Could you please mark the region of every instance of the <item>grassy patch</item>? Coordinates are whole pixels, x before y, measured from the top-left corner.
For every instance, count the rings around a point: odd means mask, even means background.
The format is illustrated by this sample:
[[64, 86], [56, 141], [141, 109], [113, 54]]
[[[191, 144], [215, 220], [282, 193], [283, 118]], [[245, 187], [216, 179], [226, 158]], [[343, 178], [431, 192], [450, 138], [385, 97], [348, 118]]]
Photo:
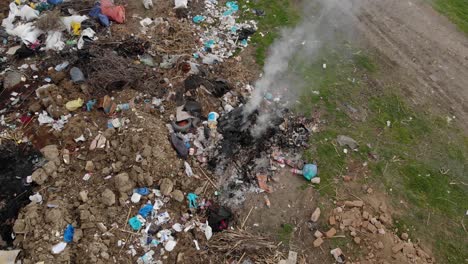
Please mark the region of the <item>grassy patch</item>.
[[[242, 18], [246, 20], [254, 19], [254, 20], [258, 21], [258, 31], [252, 36], [251, 40], [256, 49], [256, 60], [259, 65], [263, 66], [266, 58], [269, 47], [278, 36], [280, 28], [295, 25], [299, 19], [298, 12], [290, 0], [277, 0], [273, 1], [265, 0], [250, 1], [240, 0], [239, 3], [241, 7], [245, 7], [250, 11], [244, 11]], [[264, 11], [264, 16], [257, 16], [252, 10], [260, 10]]]
[[[433, 117], [411, 106], [397, 93], [398, 89], [394, 87], [375, 88], [365, 81], [378, 73], [378, 67], [364, 54], [349, 56], [345, 54], [357, 54], [348, 49], [338, 52], [325, 50], [322, 55], [326, 59], [327, 68], [323, 69], [323, 59], [319, 59], [310, 66], [302, 68], [304, 77], [308, 84], [305, 88], [296, 111], [301, 111], [307, 115], [316, 112], [321, 112], [322, 131], [312, 136], [310, 143], [312, 147], [304, 155], [308, 161], [317, 161], [322, 182], [319, 188], [321, 194], [333, 196], [337, 178], [345, 174], [350, 161], [367, 162], [371, 173], [370, 180], [385, 190], [391, 190], [392, 201], [396, 208], [401, 208], [400, 201], [407, 201], [403, 219], [397, 227], [415, 235], [417, 237], [433, 243], [436, 255], [442, 262], [455, 263], [462, 263], [467, 255], [467, 243], [463, 236], [462, 223], [467, 206], [468, 189], [464, 183], [468, 181], [466, 173], [468, 154], [468, 144], [465, 136], [441, 117]], [[350, 136], [360, 143], [359, 151], [343, 153], [343, 148], [337, 145], [336, 138], [340, 134]], [[433, 231], [427, 232], [429, 226], [438, 226]]]
[[294, 230], [294, 226], [293, 225], [288, 223], [283, 223], [278, 231], [278, 239], [285, 245], [289, 245], [289, 244], [291, 237], [292, 234]]
[[357, 66], [361, 68], [365, 69], [370, 72], [376, 72], [377, 68], [373, 61], [371, 60], [369, 56], [359, 53], [354, 55], [354, 60]]
[[463, 31], [468, 34], [468, 1], [464, 0], [434, 0], [434, 4], [437, 10], [438, 10], [442, 13], [447, 16]]

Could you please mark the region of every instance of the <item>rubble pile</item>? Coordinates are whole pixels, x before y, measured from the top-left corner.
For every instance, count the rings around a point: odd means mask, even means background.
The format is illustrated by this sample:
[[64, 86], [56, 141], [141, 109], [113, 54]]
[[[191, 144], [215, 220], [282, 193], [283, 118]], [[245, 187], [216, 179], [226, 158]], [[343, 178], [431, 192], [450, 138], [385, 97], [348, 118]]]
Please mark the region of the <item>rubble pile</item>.
[[[412, 242], [407, 233], [402, 233], [400, 237], [394, 234], [391, 229], [392, 220], [385, 206], [380, 206], [379, 211], [375, 212], [361, 200], [347, 201], [337, 203], [339, 206], [333, 209], [332, 213], [327, 220], [328, 224], [331, 228], [325, 231], [315, 230], [314, 235], [316, 238], [313, 243], [314, 247], [319, 247], [328, 239], [332, 239], [339, 233], [346, 234], [350, 236], [355, 244], [367, 251], [367, 255], [361, 259], [354, 260], [349, 258], [346, 263], [353, 263], [372, 262], [377, 261], [382, 258], [385, 252], [391, 252], [391, 260], [400, 263], [435, 263], [435, 259], [423, 249], [419, 243]], [[311, 217], [311, 221], [315, 223], [320, 215], [316, 210]], [[336, 259], [338, 263], [344, 263], [344, 257], [342, 255], [343, 261]]]

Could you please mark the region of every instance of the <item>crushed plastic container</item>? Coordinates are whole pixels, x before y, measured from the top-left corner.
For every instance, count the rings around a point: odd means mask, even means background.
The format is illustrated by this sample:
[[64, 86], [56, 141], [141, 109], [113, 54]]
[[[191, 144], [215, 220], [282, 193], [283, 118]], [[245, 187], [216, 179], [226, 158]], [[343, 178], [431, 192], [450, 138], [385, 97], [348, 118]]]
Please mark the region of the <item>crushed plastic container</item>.
[[74, 83], [81, 83], [85, 81], [85, 78], [83, 73], [79, 68], [75, 67], [73, 67], [72, 69], [71, 67], [70, 74], [71, 78]]

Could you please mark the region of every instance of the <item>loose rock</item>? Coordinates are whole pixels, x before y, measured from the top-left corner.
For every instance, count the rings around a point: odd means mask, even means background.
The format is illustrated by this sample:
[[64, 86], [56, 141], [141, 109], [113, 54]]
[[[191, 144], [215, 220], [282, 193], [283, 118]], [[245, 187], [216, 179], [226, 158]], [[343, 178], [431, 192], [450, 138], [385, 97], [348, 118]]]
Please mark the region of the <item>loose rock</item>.
[[317, 222], [320, 216], [321, 212], [320, 208], [318, 207], [317, 207], [311, 216], [311, 221], [313, 222]]
[[170, 179], [167, 178], [163, 178], [160, 185], [160, 190], [163, 195], [167, 196], [172, 192], [174, 184], [173, 183]]
[[101, 198], [101, 202], [106, 205], [109, 206], [111, 206], [115, 204], [116, 198], [114, 193], [109, 189], [105, 189], [102, 194]]
[[324, 242], [322, 238], [318, 237], [320, 238], [316, 238], [318, 239], [314, 240], [313, 245], [315, 247], [319, 247]]
[[184, 200], [184, 195], [182, 191], [178, 190], [174, 190], [171, 194], [171, 197], [175, 199], [175, 200], [179, 202], [183, 202]]
[[330, 238], [334, 236], [337, 232], [335, 228], [332, 227], [330, 230], [325, 233], [326, 237]]

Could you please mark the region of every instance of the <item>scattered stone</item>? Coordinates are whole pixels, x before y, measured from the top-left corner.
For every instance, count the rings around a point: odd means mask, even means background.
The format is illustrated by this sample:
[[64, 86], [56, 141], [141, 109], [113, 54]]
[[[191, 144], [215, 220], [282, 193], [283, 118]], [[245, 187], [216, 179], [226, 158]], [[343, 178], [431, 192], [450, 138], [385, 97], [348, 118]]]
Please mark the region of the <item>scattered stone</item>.
[[43, 185], [46, 181], [48, 177], [48, 175], [45, 171], [44, 169], [40, 168], [33, 172], [32, 176], [32, 180], [38, 184], [41, 185]]
[[337, 232], [335, 228], [332, 227], [330, 230], [325, 233], [326, 237], [330, 238], [334, 236], [334, 234], [335, 236]]
[[390, 217], [385, 214], [381, 214], [379, 217], [379, 219], [382, 223], [386, 224], [390, 224], [391, 222], [391, 221]]
[[85, 170], [88, 172], [93, 172], [95, 168], [94, 163], [91, 161], [87, 161], [85, 166]]
[[182, 191], [178, 190], [174, 190], [173, 192], [172, 190], [171, 197], [174, 199], [179, 202], [183, 202], [184, 200], [184, 195]]
[[384, 246], [383, 242], [379, 241], [378, 242], [374, 244], [374, 247], [377, 249], [383, 249], [384, 247]]
[[403, 243], [400, 243], [392, 247], [392, 251], [393, 253], [397, 253], [401, 251], [403, 249], [404, 245]]
[[105, 223], [100, 222], [96, 224], [97, 228], [103, 233], [107, 232], [108, 229], [107, 228], [104, 224]]
[[408, 240], [409, 236], [407, 233], [402, 233], [401, 235], [401, 239], [406, 240], [404, 241]]
[[377, 228], [372, 224], [370, 222], [367, 226], [367, 228], [371, 233], [375, 233], [377, 232]]
[[13, 229], [13, 231], [17, 234], [21, 234], [25, 233], [26, 223], [24, 219], [17, 219], [14, 224]]
[[319, 247], [324, 242], [322, 238], [321, 237], [317, 238], [315, 241], [314, 239], [313, 246], [315, 247]]
[[46, 146], [40, 150], [46, 160], [52, 161], [58, 159], [59, 155], [59, 149], [58, 151], [57, 145], [50, 145]]
[[160, 188], [161, 194], [167, 196], [172, 192], [174, 184], [173, 183], [170, 179], [166, 178], [165, 178], [161, 180]]
[[329, 217], [329, 224], [332, 226], [334, 226], [336, 223], [335, 215], [334, 217], [333, 215]]
[[372, 194], [373, 193], [373, 189], [372, 188], [368, 188], [367, 191], [368, 194]]
[[312, 222], [317, 222], [320, 216], [321, 212], [320, 208], [318, 207], [317, 207], [312, 214], [310, 219], [311, 219]]
[[403, 248], [402, 250], [404, 255], [408, 256], [409, 255], [415, 255], [416, 253], [416, 251], [414, 247], [413, 243], [409, 242], [403, 244]]
[[17, 85], [22, 81], [22, 77], [23, 77], [22, 73], [18, 71], [8, 71], [5, 75], [3, 85], [5, 89], [9, 89]]
[[57, 167], [54, 161], [50, 161], [48, 162], [42, 167], [49, 176], [52, 176], [53, 173], [57, 171]]
[[84, 202], [87, 202], [88, 200], [88, 191], [84, 190], [85, 191], [81, 191], [79, 194], [80, 200]]
[[353, 241], [357, 244], [360, 244], [361, 240], [359, 237], [354, 237]]
[[337, 137], [337, 141], [340, 146], [347, 146], [353, 150], [358, 148], [358, 144], [355, 140], [350, 137], [342, 135], [340, 135]]
[[133, 183], [134, 182], [130, 181], [129, 176], [127, 173], [119, 173], [115, 178], [115, 185], [119, 192], [124, 193], [129, 191], [133, 189]]
[[344, 205], [347, 207], [361, 207], [365, 204], [363, 203], [365, 202], [358, 200], [354, 201], [345, 201]]
[[367, 211], [363, 211], [362, 216], [364, 219], [368, 220], [370, 216], [370, 215]]
[[105, 189], [102, 194], [101, 198], [101, 202], [106, 205], [109, 206], [111, 206], [115, 204], [116, 200], [115, 194], [109, 189]]
[[314, 234], [314, 235], [316, 238], [320, 238], [324, 236], [323, 235], [319, 230], [316, 230]]
[[83, 235], [83, 233], [82, 229], [75, 229], [75, 230], [73, 238], [73, 242], [75, 242], [76, 243], [80, 241]]
[[416, 251], [417, 256], [421, 257], [422, 258], [429, 259], [430, 257], [426, 252], [421, 249], [418, 248]]

